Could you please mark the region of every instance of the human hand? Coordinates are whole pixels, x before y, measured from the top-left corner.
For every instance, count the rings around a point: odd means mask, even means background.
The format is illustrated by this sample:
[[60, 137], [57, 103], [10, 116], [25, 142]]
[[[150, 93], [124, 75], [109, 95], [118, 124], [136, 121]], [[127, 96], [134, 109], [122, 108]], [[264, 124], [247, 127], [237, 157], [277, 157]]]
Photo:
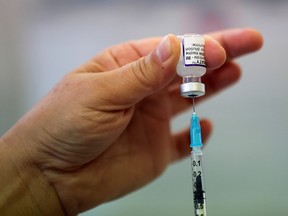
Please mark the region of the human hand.
[[[180, 98], [179, 87], [182, 79], [177, 76], [175, 70], [180, 51], [179, 42], [174, 35], [169, 35], [158, 45], [162, 38], [153, 38], [128, 42], [108, 48], [91, 60], [64, 77], [48, 95], [3, 137], [5, 143], [16, 143], [24, 149], [37, 167], [41, 170], [55, 189], [64, 210], [69, 215], [73, 215], [124, 195], [146, 184], [158, 176], [172, 162], [180, 159], [189, 154], [189, 129], [173, 134], [171, 133], [170, 126], [171, 119], [191, 106], [191, 100]], [[262, 39], [259, 33], [251, 29], [235, 29], [213, 33], [206, 36], [205, 57], [208, 71], [202, 80], [206, 87], [206, 95], [198, 100], [202, 100], [218, 92], [238, 80], [240, 76], [240, 67], [232, 60], [236, 57], [259, 49], [262, 44]], [[204, 143], [211, 131], [211, 123], [207, 120], [202, 120], [201, 124]]]

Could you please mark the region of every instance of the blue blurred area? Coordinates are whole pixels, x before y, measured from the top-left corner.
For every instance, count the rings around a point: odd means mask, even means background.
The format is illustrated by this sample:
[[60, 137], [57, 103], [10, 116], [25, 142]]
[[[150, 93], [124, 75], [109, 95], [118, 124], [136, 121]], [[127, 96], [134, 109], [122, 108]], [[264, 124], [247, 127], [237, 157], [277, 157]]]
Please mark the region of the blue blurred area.
[[[287, 132], [288, 124], [287, 70], [285, 64], [288, 47], [287, 38], [288, 2], [284, 0], [273, 1], [263, 0], [248, 1], [222, 0], [166, 1], [162, 0], [144, 1], [114, 1], [38, 0], [15, 0], [0, 2], [0, 121], [0, 134], [2, 134], [51, 89], [61, 77], [105, 48], [114, 44], [129, 40], [172, 33], [179, 34], [187, 32], [202, 33], [232, 27], [255, 27], [264, 34], [265, 44], [262, 51], [238, 60], [243, 69], [243, 78], [237, 85], [204, 103], [197, 106], [199, 117], [210, 117], [214, 123], [214, 132], [204, 152], [207, 192], [208, 215], [221, 216], [288, 215], [287, 197], [288, 191], [288, 174], [287, 170], [288, 158]], [[121, 199], [101, 206], [83, 214], [83, 216], [96, 215], [106, 216], [153, 215], [179, 216], [192, 215], [192, 190], [189, 158], [171, 166], [163, 176], [144, 188]], [[187, 111], [174, 120], [171, 126], [174, 132], [188, 125], [191, 112]]]

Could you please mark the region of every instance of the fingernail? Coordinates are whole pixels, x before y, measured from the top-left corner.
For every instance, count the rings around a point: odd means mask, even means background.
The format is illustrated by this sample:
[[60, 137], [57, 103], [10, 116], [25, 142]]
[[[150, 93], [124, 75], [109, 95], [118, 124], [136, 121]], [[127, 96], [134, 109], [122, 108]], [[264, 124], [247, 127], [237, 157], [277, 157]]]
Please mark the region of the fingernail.
[[171, 55], [171, 46], [169, 37], [168, 35], [164, 37], [158, 46], [156, 52], [156, 54], [158, 58], [161, 62], [165, 62]]

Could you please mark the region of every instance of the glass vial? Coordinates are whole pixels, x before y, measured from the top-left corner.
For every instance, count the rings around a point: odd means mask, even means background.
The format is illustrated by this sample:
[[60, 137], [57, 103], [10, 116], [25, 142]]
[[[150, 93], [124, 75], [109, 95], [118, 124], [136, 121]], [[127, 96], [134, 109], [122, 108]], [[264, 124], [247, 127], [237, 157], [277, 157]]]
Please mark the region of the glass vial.
[[177, 36], [180, 43], [181, 47], [180, 55], [176, 70], [177, 70], [177, 74], [183, 78], [183, 81], [180, 87], [181, 96], [189, 98], [201, 96], [205, 94], [205, 85], [201, 82], [201, 78], [206, 72], [205, 56], [204, 53], [205, 40], [204, 36], [197, 34], [185, 34]]

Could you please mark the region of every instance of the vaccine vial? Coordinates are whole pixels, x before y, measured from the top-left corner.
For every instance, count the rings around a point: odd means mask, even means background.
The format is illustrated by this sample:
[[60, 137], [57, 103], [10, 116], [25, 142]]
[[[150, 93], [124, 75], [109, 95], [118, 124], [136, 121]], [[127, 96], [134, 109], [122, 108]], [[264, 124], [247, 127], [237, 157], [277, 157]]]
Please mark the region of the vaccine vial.
[[205, 40], [204, 36], [197, 34], [186, 34], [182, 35], [178, 35], [177, 37], [181, 45], [180, 55], [176, 70], [177, 70], [177, 74], [183, 78], [183, 82], [180, 86], [180, 90], [181, 96], [189, 98], [197, 97], [201, 96], [205, 94], [205, 85], [201, 82], [201, 78], [206, 72], [206, 68], [204, 52]]

